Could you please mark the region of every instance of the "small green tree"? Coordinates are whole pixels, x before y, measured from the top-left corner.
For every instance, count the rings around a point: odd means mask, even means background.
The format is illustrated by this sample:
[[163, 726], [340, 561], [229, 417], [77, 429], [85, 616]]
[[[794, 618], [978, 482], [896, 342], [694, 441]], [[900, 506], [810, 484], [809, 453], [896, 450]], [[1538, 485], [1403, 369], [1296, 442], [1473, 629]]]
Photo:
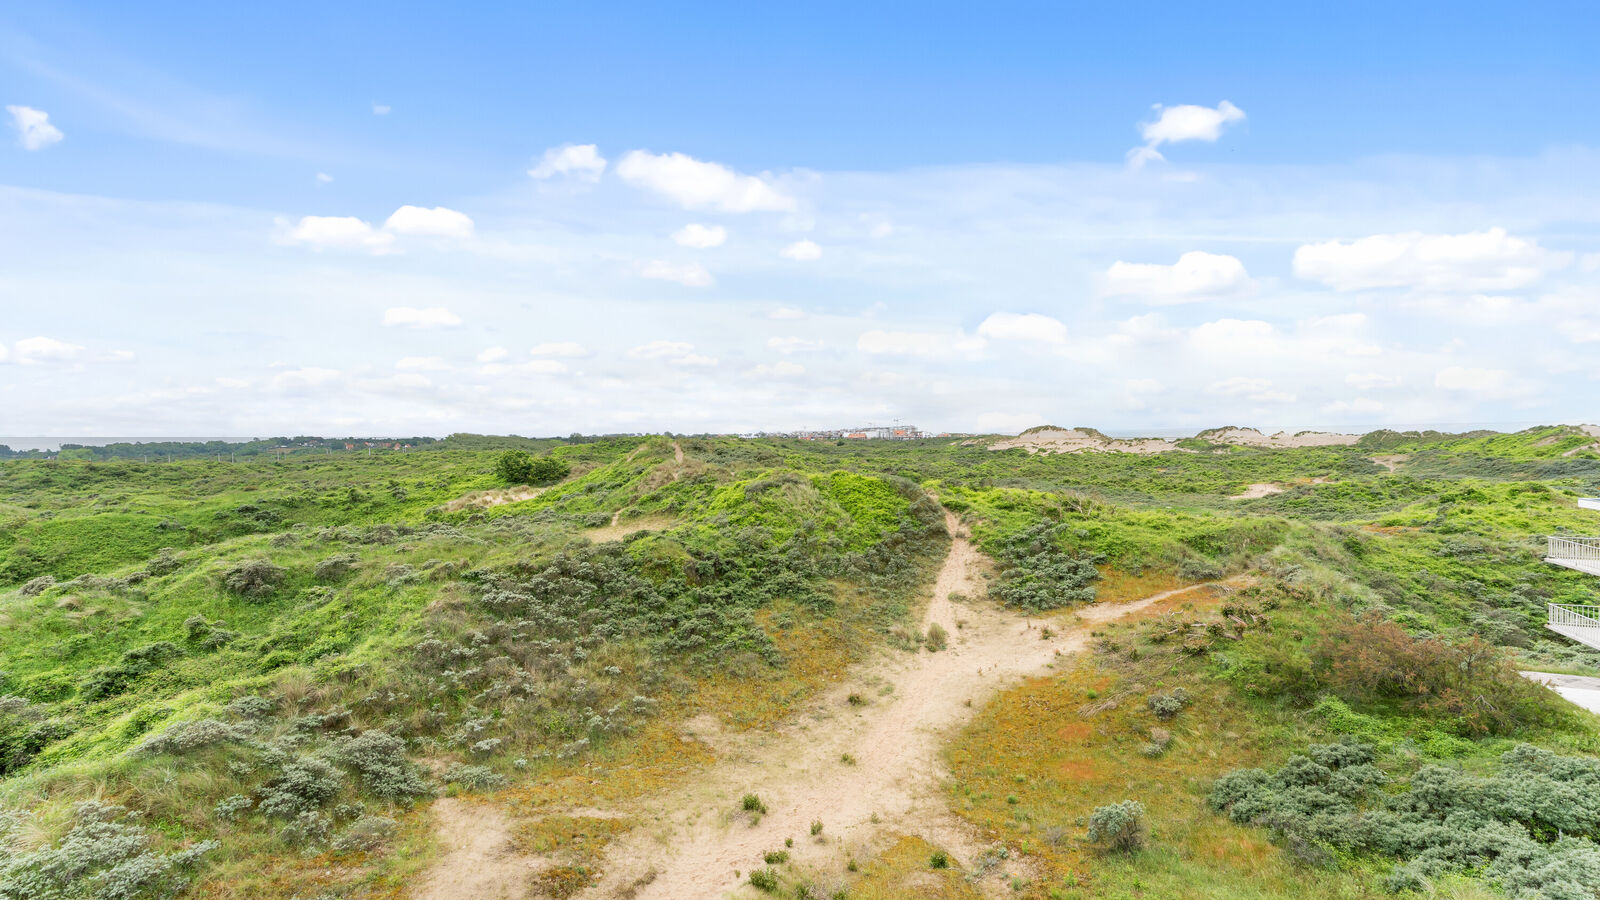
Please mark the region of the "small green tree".
[[495, 467], [496, 474], [508, 484], [532, 484], [536, 459], [526, 451], [513, 449], [502, 452], [497, 459]]
[[542, 485], [556, 482], [565, 478], [570, 472], [570, 466], [562, 461], [549, 456], [533, 459], [529, 483]]

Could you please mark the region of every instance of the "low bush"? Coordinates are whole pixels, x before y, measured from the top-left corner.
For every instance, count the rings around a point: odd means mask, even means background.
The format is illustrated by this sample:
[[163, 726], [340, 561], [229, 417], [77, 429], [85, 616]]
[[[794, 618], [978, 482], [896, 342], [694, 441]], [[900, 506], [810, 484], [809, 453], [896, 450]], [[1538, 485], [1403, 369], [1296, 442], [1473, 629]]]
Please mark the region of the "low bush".
[[506, 785], [508, 779], [486, 766], [456, 764], [449, 768], [443, 777], [446, 782], [457, 786], [464, 790], [476, 792], [497, 789]]
[[1563, 900], [1593, 897], [1600, 871], [1600, 759], [1561, 756], [1523, 744], [1501, 756], [1499, 772], [1481, 777], [1434, 765], [1424, 766], [1397, 788], [1380, 789], [1391, 779], [1373, 765], [1373, 747], [1347, 740], [1339, 744], [1310, 746], [1306, 754], [1292, 756], [1280, 770], [1242, 769], [1227, 774], [1215, 782], [1208, 802], [1235, 821], [1272, 828], [1301, 859], [1331, 859], [1335, 851], [1375, 853], [1400, 860], [1385, 884], [1391, 891], [1418, 888], [1441, 874], [1477, 869], [1513, 896]]
[[332, 847], [337, 852], [372, 852], [388, 844], [393, 838], [397, 830], [397, 824], [393, 819], [381, 816], [362, 816], [346, 828], [333, 842]]
[[1089, 817], [1087, 839], [1109, 851], [1125, 853], [1133, 852], [1143, 848], [1147, 840], [1147, 827], [1145, 821], [1145, 806], [1136, 800], [1126, 800], [1121, 802], [1096, 808]]
[[313, 574], [317, 581], [334, 581], [342, 579], [352, 572], [359, 561], [358, 557], [352, 554], [336, 554], [320, 560], [314, 567]]
[[779, 889], [779, 880], [776, 871], [770, 868], [765, 868], [752, 871], [749, 876], [749, 883], [754, 887], [768, 893], [772, 893]]
[[[99, 900], [163, 900], [183, 893], [198, 859], [219, 845], [210, 840], [176, 852], [166, 854], [151, 848], [153, 833], [137, 826], [124, 808], [86, 800], [75, 807], [71, 829], [56, 843], [29, 852], [0, 851], [0, 898], [7, 900], [74, 900], [89, 897]], [[4, 841], [8, 845], [21, 823], [14, 815], [3, 822]]]
[[261, 599], [271, 595], [287, 576], [286, 570], [266, 560], [250, 560], [235, 564], [223, 573], [223, 584], [230, 591], [252, 599]]
[[944, 650], [948, 645], [948, 633], [939, 623], [933, 623], [928, 627], [926, 635], [926, 646], [930, 652], [936, 652]]
[[249, 740], [254, 730], [246, 725], [229, 723], [212, 718], [178, 723], [147, 739], [136, 748], [140, 752], [154, 754], [162, 753], [181, 754], [203, 747], [224, 743], [237, 743]]
[[369, 730], [353, 738], [347, 738], [336, 742], [329, 755], [333, 760], [357, 772], [366, 790], [375, 797], [389, 802], [400, 802], [432, 794], [432, 789], [427, 785], [416, 765], [406, 756], [406, 746], [403, 740], [380, 730]]
[[333, 799], [343, 784], [343, 775], [325, 760], [311, 756], [298, 756], [284, 763], [279, 773], [261, 787], [258, 809], [266, 815], [283, 818], [292, 818], [304, 813], [314, 811]]
[[1189, 703], [1189, 697], [1184, 688], [1180, 687], [1168, 693], [1157, 693], [1150, 696], [1147, 702], [1149, 709], [1162, 721], [1173, 719]]
[[1311, 650], [1310, 657], [1321, 684], [1343, 699], [1357, 703], [1398, 702], [1422, 713], [1451, 719], [1465, 735], [1510, 734], [1532, 725], [1555, 724], [1564, 710], [1550, 703], [1546, 690], [1519, 675], [1512, 660], [1502, 650], [1474, 636], [1456, 643], [1437, 636], [1416, 638], [1394, 622], [1376, 615], [1344, 621], [1327, 630]]
[[1062, 547], [1058, 536], [1063, 526], [1043, 522], [1003, 539], [996, 550], [1001, 575], [990, 591], [996, 599], [1007, 605], [1033, 610], [1046, 610], [1094, 601], [1095, 596], [1094, 582], [1101, 576], [1096, 564], [1104, 560], [1098, 554], [1073, 554]]

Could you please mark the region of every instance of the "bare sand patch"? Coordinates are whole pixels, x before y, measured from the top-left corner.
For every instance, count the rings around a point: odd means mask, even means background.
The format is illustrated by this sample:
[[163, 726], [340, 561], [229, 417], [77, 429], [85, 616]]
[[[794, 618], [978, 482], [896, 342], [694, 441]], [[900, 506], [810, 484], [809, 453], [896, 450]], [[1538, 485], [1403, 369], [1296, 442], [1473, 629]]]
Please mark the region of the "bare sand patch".
[[472, 492], [442, 505], [442, 509], [447, 512], [455, 512], [470, 508], [486, 509], [501, 505], [533, 499], [541, 494], [545, 489], [526, 486], [518, 486], [502, 489], [495, 489]]
[[444, 852], [422, 878], [412, 897], [416, 900], [523, 900], [529, 878], [544, 866], [541, 860], [517, 855], [511, 848], [512, 834], [511, 825], [504, 814], [491, 804], [446, 797], [433, 802], [429, 810], [437, 822], [436, 831]]
[[1215, 443], [1268, 448], [1296, 448], [1352, 445], [1360, 441], [1360, 435], [1310, 431], [1294, 433], [1282, 432], [1267, 435], [1256, 429], [1230, 426], [1201, 432], [1195, 437]]
[[[1120, 452], [1143, 454], [1198, 451], [1178, 446], [1179, 438], [1155, 438], [1151, 437], [1113, 438], [1091, 428], [1081, 427], [1068, 429], [1051, 426], [1041, 426], [1023, 432], [1015, 437], [995, 440], [988, 445], [991, 450], [1021, 448], [1033, 453]], [[1283, 432], [1267, 435], [1256, 429], [1229, 426], [1200, 432], [1196, 437], [1213, 443], [1266, 448], [1294, 448], [1353, 445], [1360, 439], [1359, 435], [1309, 431], [1295, 433]]]
[[1371, 461], [1386, 468], [1391, 473], [1396, 472], [1400, 464], [1405, 462], [1411, 458], [1408, 454], [1388, 454], [1370, 457]]
[[1283, 492], [1287, 489], [1283, 485], [1275, 483], [1252, 483], [1242, 492], [1228, 498], [1235, 500], [1256, 499]]
[[995, 450], [1022, 448], [1032, 453], [1121, 452], [1143, 454], [1163, 453], [1181, 449], [1171, 440], [1159, 438], [1140, 438], [1124, 439], [1112, 438], [1094, 430], [1081, 428], [1065, 429], [1047, 426], [1026, 431], [1013, 438], [1001, 439], [990, 444], [988, 449]]
[[644, 517], [622, 521], [619, 514], [614, 514], [609, 525], [584, 529], [581, 533], [596, 543], [619, 540], [637, 532], [667, 530], [677, 521], [668, 516]]

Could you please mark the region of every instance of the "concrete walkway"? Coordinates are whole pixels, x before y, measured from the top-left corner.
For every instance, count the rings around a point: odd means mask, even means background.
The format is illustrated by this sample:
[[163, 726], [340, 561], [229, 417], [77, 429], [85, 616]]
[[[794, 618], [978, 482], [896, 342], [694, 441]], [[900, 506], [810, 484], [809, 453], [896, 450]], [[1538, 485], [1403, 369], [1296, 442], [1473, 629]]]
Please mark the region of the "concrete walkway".
[[1573, 703], [1593, 712], [1600, 713], [1600, 678], [1531, 671], [1522, 671], [1523, 676], [1550, 687], [1563, 697]]

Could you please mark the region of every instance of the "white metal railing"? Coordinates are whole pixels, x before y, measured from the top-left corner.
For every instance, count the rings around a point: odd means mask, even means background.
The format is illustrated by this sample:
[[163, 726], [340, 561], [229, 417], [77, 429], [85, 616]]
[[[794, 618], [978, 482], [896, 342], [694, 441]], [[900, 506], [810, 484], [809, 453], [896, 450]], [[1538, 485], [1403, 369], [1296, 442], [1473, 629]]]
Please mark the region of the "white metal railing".
[[1547, 558], [1554, 559], [1591, 560], [1600, 561], [1600, 537], [1566, 537], [1548, 536]]
[[1600, 606], [1582, 605], [1567, 605], [1547, 603], [1548, 625], [1555, 626], [1600, 628]]

